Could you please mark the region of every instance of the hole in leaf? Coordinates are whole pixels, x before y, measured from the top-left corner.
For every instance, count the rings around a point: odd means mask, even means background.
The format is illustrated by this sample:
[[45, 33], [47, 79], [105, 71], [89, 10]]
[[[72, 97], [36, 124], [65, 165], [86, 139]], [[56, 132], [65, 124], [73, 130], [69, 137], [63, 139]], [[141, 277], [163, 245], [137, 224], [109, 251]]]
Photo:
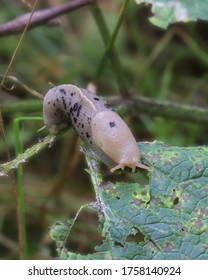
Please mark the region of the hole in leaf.
[[95, 246], [102, 244], [102, 243], [104, 239], [99, 233], [97, 229], [98, 229], [99, 225], [99, 221], [97, 213], [89, 211], [83, 211], [79, 216], [75, 222], [66, 241], [65, 246], [68, 250], [73, 252], [75, 253], [84, 254], [82, 255], [87, 254], [94, 253], [95, 251]]
[[127, 236], [126, 241], [127, 242], [138, 243], [144, 241], [145, 236], [136, 228], [133, 228], [137, 230], [137, 233], [135, 234], [131, 234]]
[[180, 198], [176, 197], [173, 202], [173, 205], [177, 205], [179, 203], [179, 199]]
[[116, 245], [114, 246], [124, 247], [124, 245], [120, 242], [116, 241], [114, 244]]

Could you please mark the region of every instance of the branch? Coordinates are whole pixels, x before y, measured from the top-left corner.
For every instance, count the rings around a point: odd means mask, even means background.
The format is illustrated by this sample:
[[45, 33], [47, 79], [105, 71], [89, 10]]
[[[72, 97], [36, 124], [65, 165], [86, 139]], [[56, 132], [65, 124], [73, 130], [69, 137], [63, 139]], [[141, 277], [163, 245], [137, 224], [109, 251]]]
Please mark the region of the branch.
[[194, 105], [176, 103], [171, 101], [159, 100], [141, 96], [137, 97], [133, 97], [127, 106], [131, 114], [133, 110], [133, 113], [138, 116], [138, 112], [146, 114], [150, 116], [156, 116], [163, 117], [167, 119], [171, 119], [177, 121], [188, 122], [195, 123], [203, 125], [208, 124], [208, 108], [206, 107], [192, 106]]
[[[204, 125], [208, 125], [208, 108], [176, 103], [168, 101], [161, 100], [157, 100], [152, 98], [148, 98], [141, 96], [136, 97], [128, 97], [127, 99], [123, 99], [119, 97], [106, 97], [105, 99], [112, 105], [116, 106], [121, 104], [123, 109], [127, 112], [126, 114], [134, 115], [139, 116], [139, 114], [146, 114], [152, 116], [162, 117], [167, 119], [171, 119], [176, 121], [189, 122]], [[41, 112], [42, 108], [42, 101], [34, 100], [23, 100], [25, 101], [13, 102], [5, 103], [1, 105], [1, 109], [3, 114], [9, 114], [17, 112], [26, 113], [24, 114], [31, 113]]]
[[55, 135], [49, 134], [51, 135], [46, 136], [42, 141], [34, 145], [25, 151], [24, 153], [20, 154], [14, 159], [13, 160], [6, 163], [0, 164], [0, 176], [4, 176], [9, 173], [12, 169], [16, 169], [19, 165], [20, 164], [24, 163], [33, 156], [46, 147], [51, 145], [54, 141], [56, 139], [56, 135]]
[[[43, 99], [43, 96], [36, 91], [30, 88], [26, 85], [21, 82], [15, 77], [11, 76], [7, 76], [4, 81], [4, 83], [1, 87], [0, 89], [3, 91], [15, 96], [22, 98], [28, 95], [31, 95], [40, 99]], [[4, 78], [4, 76], [2, 75], [0, 75], [0, 84]]]
[[[40, 25], [48, 24], [50, 25], [54, 23], [53, 19], [59, 16], [68, 12], [90, 4], [94, 1], [92, 0], [73, 0], [61, 5], [50, 8], [39, 10], [35, 12], [30, 23], [29, 27], [30, 29], [36, 27]], [[0, 24], [0, 37], [18, 33], [21, 33], [24, 29], [28, 22], [30, 17], [30, 13], [26, 13], [26, 14], [19, 16], [16, 18], [12, 20], [2, 24]]]

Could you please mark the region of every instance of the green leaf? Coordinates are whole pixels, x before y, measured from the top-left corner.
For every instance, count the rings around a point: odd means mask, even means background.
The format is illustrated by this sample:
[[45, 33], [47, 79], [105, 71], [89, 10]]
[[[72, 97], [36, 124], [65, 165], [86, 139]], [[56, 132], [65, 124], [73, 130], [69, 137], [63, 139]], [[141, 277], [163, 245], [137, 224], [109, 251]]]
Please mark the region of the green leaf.
[[162, 28], [167, 28], [169, 24], [176, 22], [180, 22], [197, 21], [198, 19], [207, 20], [208, 20], [208, 1], [206, 0], [200, 0], [202, 1], [194, 0], [141, 0], [137, 0], [135, 1], [139, 4], [144, 3], [153, 5], [152, 6], [152, 11], [154, 15], [154, 16], [150, 18], [150, 21], [155, 25]]
[[[83, 256], [67, 251], [64, 246], [59, 252], [59, 257], [63, 259], [178, 259], [208, 259], [208, 151], [208, 147], [192, 147], [188, 148], [170, 147], [160, 142], [154, 142], [152, 143], [140, 143], [139, 147], [143, 156], [153, 169], [149, 178], [149, 185], [141, 185], [138, 183], [128, 183], [122, 182], [114, 184], [108, 183], [93, 183], [96, 189], [98, 209], [97, 210], [100, 220], [99, 230], [105, 239], [103, 243], [95, 248], [96, 253]], [[93, 171], [91, 170], [91, 176], [93, 176]]]

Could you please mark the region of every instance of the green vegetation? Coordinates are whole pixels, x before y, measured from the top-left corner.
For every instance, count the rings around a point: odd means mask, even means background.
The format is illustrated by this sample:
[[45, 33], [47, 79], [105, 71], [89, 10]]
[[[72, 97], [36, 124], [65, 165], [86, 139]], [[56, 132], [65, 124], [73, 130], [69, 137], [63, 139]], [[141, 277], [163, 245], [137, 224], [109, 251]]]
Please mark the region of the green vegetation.
[[[1, 112], [2, 116], [0, 145], [1, 175], [8, 174], [0, 177], [0, 259], [28, 258], [33, 259], [50, 259], [58, 256], [62, 259], [112, 259], [208, 259], [207, 220], [208, 153], [207, 146], [208, 101], [207, 88], [208, 65], [207, 22], [195, 19], [207, 19], [202, 5], [195, 13], [190, 13], [189, 6], [185, 6], [190, 22], [170, 24], [175, 21], [173, 8], [167, 12], [168, 1], [164, 1], [164, 9], [158, 9], [156, 1], [141, 1], [153, 4], [152, 11], [156, 14], [152, 19], [151, 6], [137, 5], [136, 1], [99, 1], [67, 13], [59, 17], [61, 23], [56, 26], [43, 25], [17, 34], [0, 37], [0, 81], [5, 81], [0, 92]], [[42, 97], [52, 85], [71, 83], [84, 88], [90, 82], [96, 83], [98, 94], [105, 97], [119, 112], [131, 128], [138, 141], [148, 141], [139, 144], [143, 160], [152, 167], [153, 171], [149, 178], [146, 171], [140, 170], [134, 174], [129, 171], [110, 174], [106, 167], [93, 160], [89, 155], [86, 147], [82, 147], [84, 153], [80, 153], [80, 144], [72, 128], [55, 136], [49, 135], [46, 129], [40, 130], [42, 126]], [[9, 0], [2, 3], [0, 18], [5, 22], [32, 10], [21, 2]], [[50, 8], [49, 3], [38, 2], [38, 9]], [[18, 43], [19, 47], [9, 70], [10, 62]], [[56, 0], [52, 3], [57, 6], [65, 2]], [[203, 5], [207, 6], [208, 2], [204, 0]], [[8, 72], [9, 77], [3, 77]]]

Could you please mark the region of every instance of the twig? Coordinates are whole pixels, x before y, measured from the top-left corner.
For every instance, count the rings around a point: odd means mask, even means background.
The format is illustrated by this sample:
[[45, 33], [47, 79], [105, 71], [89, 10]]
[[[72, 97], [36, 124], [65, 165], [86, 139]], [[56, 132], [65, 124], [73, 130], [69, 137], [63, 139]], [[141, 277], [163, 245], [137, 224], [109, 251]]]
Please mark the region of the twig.
[[0, 167], [0, 176], [4, 176], [9, 173], [12, 169], [16, 169], [19, 165], [20, 164], [24, 163], [30, 158], [41, 150], [47, 146], [52, 144], [54, 141], [56, 137], [55, 135], [48, 135], [39, 143], [26, 150], [24, 153], [20, 154], [13, 160], [6, 163], [1, 164]]
[[40, 99], [43, 99], [43, 96], [36, 91], [30, 88], [21, 82], [15, 77], [11, 76], [6, 76], [5, 80], [3, 75], [0, 75], [0, 84], [4, 78], [4, 83], [1, 88], [2, 90], [18, 97], [23, 97], [27, 95], [31, 95]]
[[[167, 101], [158, 100], [141, 96], [136, 97], [128, 97], [128, 99], [124, 99], [116, 97], [106, 98], [108, 102], [112, 105], [116, 105], [121, 104], [123, 109], [129, 114], [132, 115], [133, 112], [137, 116], [140, 114], [146, 114], [150, 116], [154, 116], [163, 117], [167, 119], [172, 119], [178, 121], [184, 121], [204, 125], [208, 125], [208, 108], [199, 107], [186, 104], [181, 104], [173, 102]], [[9, 114], [17, 112], [26, 113], [34, 113], [42, 111], [42, 102], [35, 100], [28, 100], [19, 102], [9, 103], [2, 104], [2, 113]]]
[[8, 174], [12, 169], [16, 169], [19, 165], [20, 164], [24, 163], [29, 159], [42, 150], [48, 146], [51, 147], [51, 146], [56, 139], [66, 132], [69, 128], [70, 127], [67, 127], [63, 129], [56, 134], [50, 134], [36, 144], [29, 148], [23, 153], [19, 154], [16, 158], [8, 162], [1, 164], [0, 165], [0, 176], [4, 176]]
[[[59, 16], [68, 12], [90, 4], [91, 4], [93, 0], [73, 0], [61, 5], [50, 8], [39, 10], [35, 12], [30, 23], [29, 28], [33, 28], [38, 26], [41, 25], [50, 24], [53, 19]], [[30, 13], [26, 13], [26, 14], [20, 16], [12, 20], [7, 22], [0, 25], [0, 37], [18, 33], [21, 33], [24, 29], [27, 24], [31, 14]]]
[[84, 152], [87, 165], [89, 169], [89, 172], [94, 189], [96, 197], [96, 201], [101, 208], [101, 202], [100, 193], [99, 189], [103, 181], [102, 175], [99, 168], [99, 163], [96, 159], [91, 156], [91, 153], [88, 146], [83, 142], [81, 143], [82, 151]]
[[181, 104], [173, 102], [148, 98], [141, 96], [137, 97], [133, 97], [127, 100], [120, 100], [120, 103], [117, 98], [116, 104], [120, 104], [122, 103], [126, 106], [130, 114], [138, 115], [138, 114], [142, 113], [146, 114], [150, 116], [157, 116], [182, 122], [186, 121], [203, 125], [208, 125], [208, 107], [199, 107], [186, 104]]

